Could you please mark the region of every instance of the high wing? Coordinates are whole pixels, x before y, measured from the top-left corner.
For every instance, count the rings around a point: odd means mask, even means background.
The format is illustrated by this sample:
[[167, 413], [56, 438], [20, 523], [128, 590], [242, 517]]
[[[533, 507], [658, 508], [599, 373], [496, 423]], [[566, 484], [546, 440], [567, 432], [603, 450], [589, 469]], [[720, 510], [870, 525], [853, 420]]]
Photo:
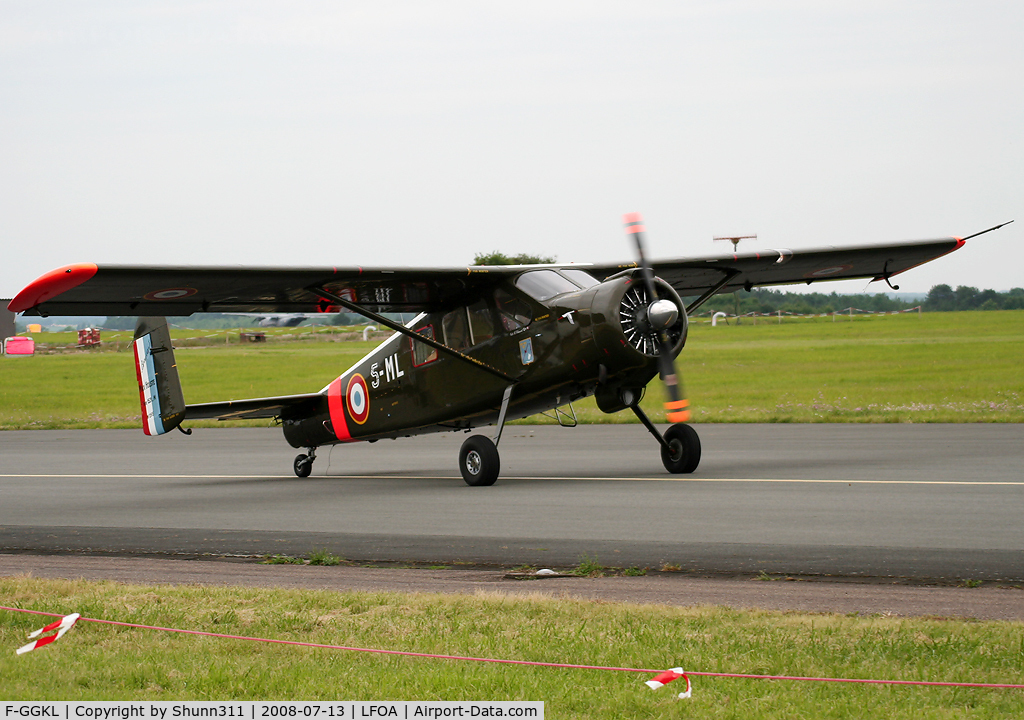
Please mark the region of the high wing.
[[[712, 256], [655, 261], [650, 263], [655, 274], [670, 284], [683, 297], [702, 295], [710, 291], [727, 292], [742, 288], [833, 280], [868, 278], [875, 280], [887, 279], [960, 248], [966, 243], [963, 239], [952, 237], [941, 239], [903, 242], [885, 245], [868, 245], [797, 250], [769, 249], [754, 253]], [[632, 264], [615, 266], [594, 266], [587, 269], [601, 279], [637, 265]]]
[[[581, 263], [540, 266], [478, 266], [451, 268], [304, 268], [179, 266], [175, 267], [71, 265], [47, 273], [22, 290], [8, 306], [11, 311], [32, 315], [185, 316], [196, 312], [335, 313], [341, 309], [325, 297], [336, 296], [373, 312], [433, 312], [471, 303], [488, 289], [526, 269], [540, 267], [573, 267], [587, 270], [600, 279], [637, 267], [635, 263], [607, 265]], [[962, 247], [965, 239], [949, 238], [887, 244], [798, 250], [774, 249], [754, 253], [684, 258], [651, 262], [652, 270], [685, 297], [762, 286], [858, 278], [887, 279]]]
[[21, 291], [8, 306], [10, 310], [28, 315], [186, 316], [197, 312], [334, 313], [340, 310], [313, 290], [321, 289], [375, 312], [426, 312], [443, 310], [466, 303], [507, 276], [523, 270], [519, 267], [471, 267], [433, 269], [336, 267], [319, 268], [98, 266], [94, 264], [75, 264], [46, 273]]

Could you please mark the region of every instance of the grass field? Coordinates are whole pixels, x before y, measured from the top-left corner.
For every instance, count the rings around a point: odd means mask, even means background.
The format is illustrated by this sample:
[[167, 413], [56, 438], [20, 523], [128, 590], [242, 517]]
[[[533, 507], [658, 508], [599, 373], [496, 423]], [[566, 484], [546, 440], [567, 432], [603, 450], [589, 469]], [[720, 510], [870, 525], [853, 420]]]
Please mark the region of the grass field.
[[[0, 595], [5, 605], [124, 622], [229, 634], [415, 652], [607, 666], [660, 669], [681, 665], [690, 671], [937, 681], [1021, 683], [1024, 654], [1024, 624], [740, 611], [726, 609], [647, 606], [487, 594], [472, 596], [213, 588], [193, 586], [131, 586], [108, 582], [42, 580], [0, 577]], [[649, 674], [497, 665], [282, 646], [81, 623], [56, 643], [19, 657], [14, 652], [47, 618], [0, 610], [0, 673], [3, 699], [122, 700], [252, 699], [353, 700], [543, 700], [547, 718], [897, 718], [1000, 718], [1024, 716], [1024, 691], [855, 685], [694, 677], [693, 699], [679, 701], [673, 684], [656, 692], [643, 685]]]
[[[696, 422], [1024, 422], [1024, 310], [868, 317], [803, 319], [779, 324], [770, 319], [712, 328], [707, 322], [693, 323], [688, 343], [678, 361]], [[0, 429], [35, 428], [136, 427], [138, 423], [137, 385], [127, 344], [130, 333], [104, 335], [121, 351], [85, 351], [16, 358], [0, 357]], [[187, 403], [317, 391], [363, 356], [375, 342], [324, 342], [320, 334], [297, 340], [295, 328], [268, 332], [267, 344], [224, 343], [224, 331], [175, 331], [178, 362]], [[631, 412], [603, 415], [590, 399], [576, 405], [581, 422], [634, 422]], [[660, 382], [653, 382], [643, 405], [656, 420], [662, 420]], [[71, 335], [46, 340], [73, 342]]]

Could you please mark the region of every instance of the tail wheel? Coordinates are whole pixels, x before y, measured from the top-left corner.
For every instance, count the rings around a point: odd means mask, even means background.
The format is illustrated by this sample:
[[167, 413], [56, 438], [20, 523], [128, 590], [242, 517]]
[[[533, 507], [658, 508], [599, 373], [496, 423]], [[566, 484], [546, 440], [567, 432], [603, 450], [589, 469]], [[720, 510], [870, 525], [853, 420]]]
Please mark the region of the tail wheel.
[[470, 436], [463, 444], [459, 456], [459, 464], [462, 475], [467, 485], [472, 486], [491, 486], [496, 482], [500, 469], [500, 458], [495, 444], [487, 437], [480, 435]]
[[694, 472], [698, 466], [701, 458], [701, 446], [698, 435], [694, 429], [686, 424], [678, 423], [670, 426], [663, 436], [669, 448], [663, 447], [661, 453], [664, 466], [671, 474], [688, 474]]

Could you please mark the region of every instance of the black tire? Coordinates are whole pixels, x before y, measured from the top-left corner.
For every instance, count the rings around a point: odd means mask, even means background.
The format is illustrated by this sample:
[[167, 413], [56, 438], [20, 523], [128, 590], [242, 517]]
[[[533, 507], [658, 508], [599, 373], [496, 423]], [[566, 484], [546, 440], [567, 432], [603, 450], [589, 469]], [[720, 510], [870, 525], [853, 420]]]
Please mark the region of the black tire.
[[307, 455], [301, 454], [295, 457], [293, 465], [293, 469], [296, 476], [302, 478], [308, 477], [311, 473], [313, 462]]
[[462, 475], [467, 485], [475, 487], [493, 485], [497, 480], [500, 469], [500, 458], [496, 447], [490, 439], [481, 435], [470, 436], [463, 444], [459, 456], [459, 464]]
[[663, 463], [666, 469], [672, 474], [688, 474], [694, 472], [698, 466], [701, 458], [701, 445], [696, 431], [687, 424], [672, 424], [665, 433], [664, 437], [671, 449], [671, 452], [663, 446], [661, 452]]

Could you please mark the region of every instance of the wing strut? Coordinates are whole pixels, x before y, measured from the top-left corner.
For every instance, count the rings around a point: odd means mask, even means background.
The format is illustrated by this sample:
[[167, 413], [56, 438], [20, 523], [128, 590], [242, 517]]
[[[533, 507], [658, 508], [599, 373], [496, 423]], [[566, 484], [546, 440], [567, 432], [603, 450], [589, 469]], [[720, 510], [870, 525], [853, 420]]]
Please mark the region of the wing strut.
[[514, 385], [513, 384], [507, 387], [504, 392], [497, 423], [497, 429], [494, 440], [495, 447], [499, 443], [503, 429], [506, 415]]
[[503, 372], [477, 359], [449, 347], [385, 317], [328, 291], [321, 287], [314, 286], [306, 289], [322, 298], [346, 308], [394, 331], [407, 336], [498, 377], [510, 383], [516, 384], [517, 380]]
[[740, 274], [740, 271], [734, 269], [724, 270], [725, 276], [724, 278], [708, 290], [686, 308], [687, 315], [690, 315], [708, 300], [720, 291], [724, 287], [735, 277]]

